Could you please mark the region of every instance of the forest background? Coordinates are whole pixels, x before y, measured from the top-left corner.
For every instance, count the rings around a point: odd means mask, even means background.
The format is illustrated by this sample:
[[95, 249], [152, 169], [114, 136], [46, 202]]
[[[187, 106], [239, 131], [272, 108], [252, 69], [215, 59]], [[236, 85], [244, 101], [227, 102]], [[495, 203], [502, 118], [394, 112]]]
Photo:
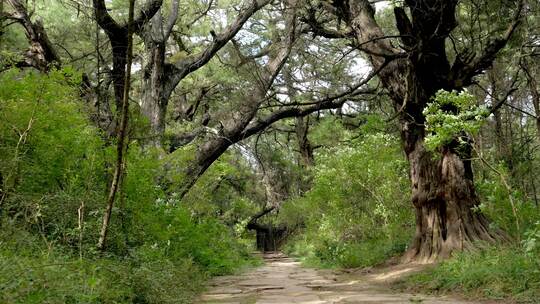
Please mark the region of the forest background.
[[256, 234], [265, 234], [280, 245], [282, 250], [311, 266], [349, 268], [373, 266], [393, 258], [424, 262], [442, 261], [437, 266], [407, 279], [403, 286], [417, 290], [462, 293], [475, 297], [534, 302], [540, 291], [540, 93], [539, 4], [535, 1], [444, 0], [370, 1], [169, 0], [128, 1], [80, 0], [5, 0], [1, 2], [0, 59], [0, 303], [191, 303], [209, 277], [233, 273], [261, 262], [251, 254], [256, 248]]

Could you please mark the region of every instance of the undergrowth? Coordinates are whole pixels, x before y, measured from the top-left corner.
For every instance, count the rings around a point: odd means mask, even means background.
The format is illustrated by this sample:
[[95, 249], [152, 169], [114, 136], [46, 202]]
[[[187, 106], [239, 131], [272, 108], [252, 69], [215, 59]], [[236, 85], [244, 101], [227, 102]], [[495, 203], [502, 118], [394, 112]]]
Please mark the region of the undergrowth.
[[308, 265], [319, 267], [340, 267], [349, 268], [370, 266], [381, 263], [393, 256], [401, 254], [407, 248], [412, 232], [414, 219], [406, 194], [408, 183], [406, 172], [406, 163], [402, 160], [397, 137], [367, 130], [363, 135], [350, 141], [348, 146], [338, 146], [325, 150], [319, 157], [320, 162], [315, 169], [312, 188], [302, 196], [286, 202], [280, 213], [281, 220], [294, 227], [298, 227], [296, 237], [289, 241], [285, 249], [288, 254], [300, 258]]
[[[0, 75], [2, 86], [0, 93], [0, 303], [191, 303], [208, 277], [232, 273], [257, 261], [248, 253], [253, 249], [245, 244], [249, 236], [229, 223], [241, 222], [246, 217], [241, 215], [232, 219], [215, 217], [216, 211], [207, 207], [220, 198], [224, 205], [218, 212], [225, 213], [233, 206], [251, 207], [249, 199], [240, 200], [223, 186], [221, 192], [210, 193], [205, 201], [194, 199], [181, 205], [174, 188], [158, 182], [168, 178], [157, 152], [144, 150], [135, 142], [131, 143], [127, 155], [127, 166], [120, 193], [113, 209], [106, 247], [103, 252], [97, 251], [96, 244], [102, 221], [106, 195], [114, 161], [114, 145], [108, 142], [85, 114], [85, 106], [77, 98], [80, 75], [70, 70], [52, 71], [47, 75], [16, 70], [11, 70]], [[235, 168], [224, 161], [222, 171], [213, 174], [230, 175]], [[208, 215], [195, 212], [196, 208], [213, 210]], [[131, 132], [136, 134], [141, 126], [133, 125]], [[133, 112], [133, 122], [138, 118]]]
[[414, 275], [406, 279], [405, 285], [410, 289], [426, 291], [436, 293], [445, 293], [458, 292], [476, 298], [503, 299], [526, 303], [537, 303], [540, 293], [540, 255], [527, 253], [521, 246], [492, 247], [474, 252], [465, 252], [456, 254], [453, 258], [443, 262], [433, 268]]

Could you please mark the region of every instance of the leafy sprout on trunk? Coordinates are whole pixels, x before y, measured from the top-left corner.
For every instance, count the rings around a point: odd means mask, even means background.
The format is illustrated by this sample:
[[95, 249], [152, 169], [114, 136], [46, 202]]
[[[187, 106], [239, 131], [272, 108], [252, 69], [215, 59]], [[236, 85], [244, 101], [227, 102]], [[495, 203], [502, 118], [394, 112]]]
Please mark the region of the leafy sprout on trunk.
[[454, 143], [458, 143], [458, 148], [466, 144], [468, 136], [477, 133], [485, 120], [490, 114], [489, 109], [482, 105], [477, 105], [475, 101], [475, 97], [466, 90], [460, 92], [452, 91], [439, 90], [433, 98], [433, 102], [429, 103], [423, 111], [426, 120], [425, 124], [427, 135], [425, 139], [425, 143], [428, 150], [434, 151], [440, 148], [448, 146]]

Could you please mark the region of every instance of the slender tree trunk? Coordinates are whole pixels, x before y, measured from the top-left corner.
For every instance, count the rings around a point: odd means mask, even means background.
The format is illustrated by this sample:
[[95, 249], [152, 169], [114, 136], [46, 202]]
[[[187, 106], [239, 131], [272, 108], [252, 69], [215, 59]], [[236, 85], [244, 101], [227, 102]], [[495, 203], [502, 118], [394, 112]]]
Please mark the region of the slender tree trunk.
[[115, 113], [117, 113], [116, 122], [117, 129], [120, 124], [119, 122], [121, 118], [120, 115], [124, 98], [125, 88], [126, 71], [127, 55], [129, 44], [127, 34], [120, 34], [114, 39], [110, 39], [112, 48], [112, 55], [113, 67], [111, 72], [111, 76], [114, 90], [115, 104], [116, 106]]
[[[305, 168], [313, 166], [314, 162], [313, 152], [313, 148], [308, 138], [309, 122], [309, 117], [299, 116], [295, 118], [295, 131], [300, 155], [299, 159], [299, 163]], [[286, 84], [287, 92], [288, 96], [290, 100], [295, 100], [297, 92], [294, 86], [293, 76], [289, 66], [287, 64], [284, 68], [284, 79]]]
[[313, 148], [308, 138], [309, 122], [309, 116], [305, 117], [300, 116], [295, 118], [295, 131], [299, 147], [300, 157], [300, 163], [303, 167], [307, 168], [313, 166], [314, 164]]
[[118, 140], [117, 147], [117, 160], [113, 177], [110, 188], [109, 194], [107, 200], [107, 205], [103, 220], [103, 221], [97, 246], [102, 251], [105, 247], [106, 239], [110, 220], [113, 206], [123, 172], [124, 164], [124, 159], [125, 145], [129, 113], [129, 99], [130, 81], [132, 58], [132, 48], [133, 44], [132, 37], [133, 30], [134, 8], [135, 0], [130, 0], [129, 5], [129, 15], [127, 31], [127, 55], [125, 65], [126, 68], [125, 75], [124, 91], [122, 97], [122, 106], [121, 119], [117, 135]]
[[4, 23], [7, 18], [3, 13], [4, 11], [4, 1], [0, 1], [0, 12], [2, 12], [2, 14], [0, 16], [0, 46], [2, 46], [3, 42], [3, 36], [5, 32], [5, 28]]

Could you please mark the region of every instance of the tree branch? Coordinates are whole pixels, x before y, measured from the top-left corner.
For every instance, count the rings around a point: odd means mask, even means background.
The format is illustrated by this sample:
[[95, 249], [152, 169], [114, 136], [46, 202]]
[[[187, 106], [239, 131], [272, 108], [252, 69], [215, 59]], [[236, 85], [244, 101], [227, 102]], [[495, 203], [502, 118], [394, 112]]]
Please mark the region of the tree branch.
[[[141, 9], [138, 15], [134, 21], [134, 31], [139, 33], [144, 25], [157, 13], [163, 4], [163, 0], [152, 0], [147, 2], [145, 6]], [[178, 1], [174, 1], [176, 2], [176, 8], [178, 8]], [[173, 1], [173, 11], [175, 4]], [[176, 17], [175, 20], [176, 22]]]
[[325, 98], [316, 103], [312, 103], [308, 106], [302, 108], [297, 106], [283, 108], [272, 113], [266, 117], [257, 121], [257, 122], [251, 124], [241, 133], [241, 138], [245, 138], [264, 130], [272, 124], [282, 119], [286, 118], [304, 116], [320, 110], [339, 108], [349, 99], [346, 98], [372, 92], [371, 90], [359, 90], [359, 88], [365, 85], [383, 69], [388, 64], [386, 63], [377, 69], [374, 70], [358, 83], [343, 92]]
[[180, 0], [173, 0], [171, 11], [169, 18], [166, 25], [164, 35], [164, 39], [168, 39], [176, 22], [178, 17], [179, 1]]
[[228, 26], [222, 33], [215, 35], [210, 45], [203, 51], [192, 57], [191, 56], [184, 59], [174, 66], [175, 70], [176, 78], [174, 82], [178, 82], [190, 73], [196, 71], [207, 63], [229, 40], [233, 38], [252, 15], [263, 7], [271, 2], [273, 0], [252, 0], [251, 4], [244, 9], [240, 13], [233, 23]]
[[515, 13], [512, 20], [503, 34], [489, 42], [480, 55], [473, 57], [470, 55], [461, 54], [457, 56], [455, 61], [450, 71], [449, 79], [451, 87], [462, 87], [471, 83], [473, 77], [481, 73], [492, 64], [493, 61], [500, 50], [504, 48], [514, 32], [522, 20], [525, 0], [519, 0]]
[[93, 0], [93, 4], [95, 16], [97, 22], [102, 29], [106, 31], [108, 35], [112, 34], [117, 33], [122, 30], [122, 26], [119, 25], [110, 15], [106, 7], [105, 0]]

